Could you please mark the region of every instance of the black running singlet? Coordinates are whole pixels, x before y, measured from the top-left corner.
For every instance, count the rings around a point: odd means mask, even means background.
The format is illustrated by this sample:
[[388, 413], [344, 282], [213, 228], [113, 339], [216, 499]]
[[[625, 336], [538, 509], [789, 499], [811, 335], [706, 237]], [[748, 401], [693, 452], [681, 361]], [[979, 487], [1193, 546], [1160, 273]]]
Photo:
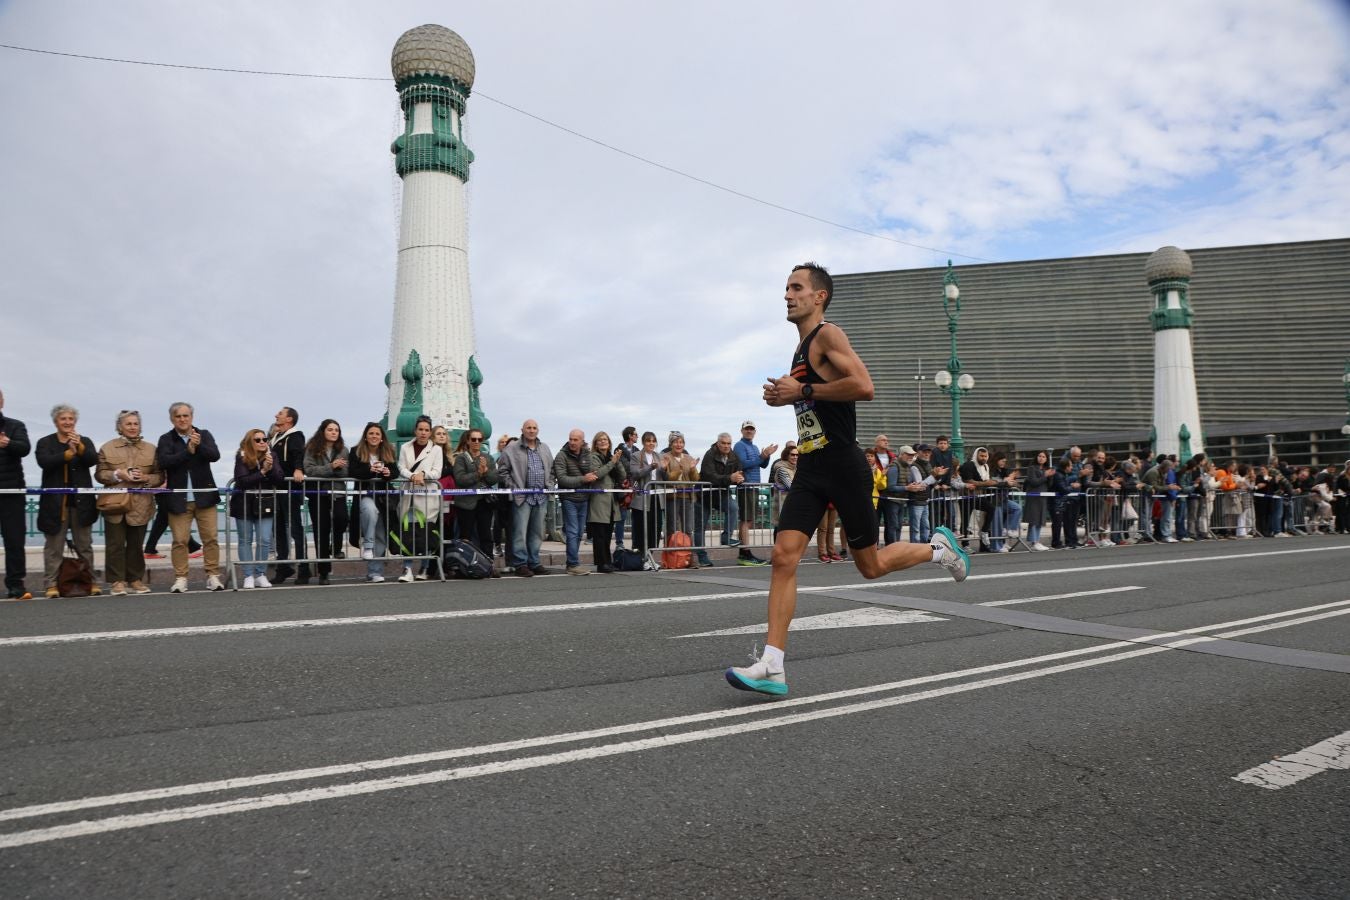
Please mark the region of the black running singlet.
[[[794, 404], [798, 433], [798, 452], [804, 455], [830, 445], [853, 447], [856, 442], [856, 407], [854, 401], [832, 401], [812, 398], [799, 400]], [[822, 322], [800, 342], [793, 358], [790, 374], [797, 381], [813, 385], [825, 383], [825, 379], [811, 366], [809, 354], [810, 346], [816, 335], [827, 322]]]

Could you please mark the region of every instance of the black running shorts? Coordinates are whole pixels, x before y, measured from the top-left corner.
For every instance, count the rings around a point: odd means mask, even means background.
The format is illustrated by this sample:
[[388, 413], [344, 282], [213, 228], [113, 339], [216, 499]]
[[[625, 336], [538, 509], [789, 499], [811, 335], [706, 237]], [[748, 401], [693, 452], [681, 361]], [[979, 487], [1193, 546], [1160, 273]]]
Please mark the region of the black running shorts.
[[857, 549], [876, 545], [878, 538], [878, 519], [872, 500], [873, 482], [869, 466], [862, 450], [855, 445], [829, 445], [801, 456], [791, 487], [782, 505], [777, 530], [789, 530], [815, 535], [828, 506], [831, 502], [837, 511], [851, 548]]

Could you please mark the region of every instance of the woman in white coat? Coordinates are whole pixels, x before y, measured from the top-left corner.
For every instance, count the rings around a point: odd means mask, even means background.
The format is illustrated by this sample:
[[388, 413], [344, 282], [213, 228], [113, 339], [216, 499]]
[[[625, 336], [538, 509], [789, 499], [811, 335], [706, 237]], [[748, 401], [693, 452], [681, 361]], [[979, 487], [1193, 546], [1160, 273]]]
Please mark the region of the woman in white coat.
[[[432, 422], [428, 416], [420, 416], [417, 420], [414, 433], [414, 440], [403, 445], [399, 452], [398, 469], [400, 476], [407, 481], [399, 508], [399, 523], [391, 532], [401, 533], [405, 527], [412, 529], [420, 544], [424, 542], [427, 552], [439, 553], [439, 540], [432, 541], [431, 531], [438, 530], [442, 511], [442, 498], [439, 480], [443, 473], [444, 455], [443, 448], [432, 441]], [[414, 581], [412, 564], [405, 564], [404, 573], [397, 579], [402, 582]]]

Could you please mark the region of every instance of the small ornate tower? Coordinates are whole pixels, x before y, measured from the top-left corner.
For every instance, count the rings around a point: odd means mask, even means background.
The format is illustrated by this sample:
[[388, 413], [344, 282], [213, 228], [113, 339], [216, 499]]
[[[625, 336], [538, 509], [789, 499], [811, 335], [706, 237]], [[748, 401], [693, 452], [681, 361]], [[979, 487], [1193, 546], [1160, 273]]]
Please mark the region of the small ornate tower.
[[490, 434], [490, 424], [477, 407], [477, 387], [483, 380], [474, 359], [474, 335], [468, 264], [466, 184], [474, 155], [464, 142], [462, 121], [476, 71], [472, 51], [458, 34], [439, 25], [423, 25], [403, 33], [393, 48], [392, 69], [404, 116], [404, 130], [391, 147], [403, 187], [393, 322], [388, 374], [388, 416], [395, 430], [390, 436], [401, 443], [412, 438], [411, 425], [421, 413], [452, 431], [452, 440], [472, 425]]
[[1193, 455], [1204, 451], [1193, 359], [1190, 329], [1193, 316], [1188, 297], [1189, 283], [1193, 268], [1189, 255], [1177, 247], [1165, 246], [1153, 253], [1148, 260], [1145, 274], [1155, 302], [1151, 317], [1155, 345], [1153, 432], [1155, 453], [1175, 454], [1181, 462]]

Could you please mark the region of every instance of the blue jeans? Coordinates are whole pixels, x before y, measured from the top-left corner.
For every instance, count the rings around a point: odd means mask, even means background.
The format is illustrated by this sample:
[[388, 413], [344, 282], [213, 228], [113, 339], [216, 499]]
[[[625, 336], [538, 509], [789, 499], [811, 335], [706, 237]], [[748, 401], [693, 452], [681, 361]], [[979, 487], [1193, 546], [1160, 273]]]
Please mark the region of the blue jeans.
[[901, 497], [890, 497], [883, 494], [879, 501], [883, 522], [883, 532], [885, 545], [901, 541], [901, 533], [906, 513], [906, 499]]
[[[728, 546], [731, 539], [738, 537], [739, 515], [738, 490], [733, 486], [727, 490], [727, 503], [724, 512], [724, 525], [721, 536], [721, 543]], [[707, 520], [705, 516], [705, 525]]]
[[247, 518], [236, 518], [238, 537], [238, 555], [242, 563], [241, 570], [244, 577], [256, 577], [264, 575], [266, 562], [272, 549], [274, 519], [270, 516], [255, 520]]
[[1174, 520], [1173, 515], [1175, 500], [1170, 498], [1163, 497], [1160, 500], [1161, 507], [1160, 512], [1160, 531], [1164, 540], [1174, 537]]
[[1183, 539], [1189, 536], [1187, 525], [1187, 512], [1188, 498], [1183, 495], [1179, 495], [1175, 501], [1175, 534], [1179, 539]]
[[524, 565], [533, 568], [541, 565], [539, 556], [544, 530], [545, 504], [533, 505], [526, 502], [513, 505], [513, 547], [514, 561], [519, 565]]
[[384, 570], [384, 563], [382, 559], [387, 553], [387, 524], [383, 521], [385, 507], [383, 501], [377, 505], [375, 498], [367, 496], [360, 499], [360, 520], [363, 551], [370, 550], [377, 559], [367, 560], [367, 576], [382, 575]]
[[589, 504], [588, 500], [577, 501], [563, 498], [561, 502], [566, 549], [566, 566], [571, 567], [576, 567], [580, 565], [580, 544], [582, 536], [585, 531], [586, 521]]
[[[1022, 518], [1022, 507], [1017, 503], [1011, 500], [1007, 500], [1002, 504], [1001, 509], [996, 508], [996, 526], [999, 530], [999, 534], [1003, 539], [1019, 537]], [[1003, 546], [1004, 541], [991, 538], [991, 546], [996, 550]]]
[[929, 511], [928, 503], [919, 503], [909, 502], [908, 507], [908, 514], [910, 534], [910, 543], [927, 543], [931, 538]]

